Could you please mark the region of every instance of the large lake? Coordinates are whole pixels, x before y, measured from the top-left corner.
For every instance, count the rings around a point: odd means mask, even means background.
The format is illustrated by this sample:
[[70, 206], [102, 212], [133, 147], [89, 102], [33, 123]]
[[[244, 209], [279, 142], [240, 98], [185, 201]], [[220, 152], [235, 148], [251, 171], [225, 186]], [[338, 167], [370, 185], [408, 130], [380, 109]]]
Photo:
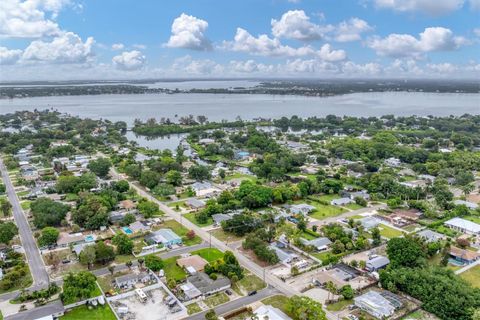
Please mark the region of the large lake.
[[452, 115], [460, 115], [465, 113], [480, 114], [480, 94], [451, 94], [427, 93], [387, 92], [389, 93], [358, 93], [329, 97], [281, 96], [277, 95], [217, 94], [173, 94], [113, 95], [73, 96], [42, 97], [0, 100], [0, 113], [7, 113], [19, 110], [27, 110], [51, 108], [74, 115], [93, 118], [105, 118], [114, 121], [126, 121], [130, 126], [136, 117], [143, 120], [153, 117], [157, 118], [166, 117], [173, 119], [189, 114], [207, 116], [209, 120], [218, 121], [224, 119], [232, 120], [239, 116], [243, 119], [250, 119], [258, 117], [273, 118], [296, 115], [304, 117], [315, 116], [325, 116], [329, 114], [357, 116], [379, 116], [387, 114], [402, 115], [435, 115], [439, 116]]
[[[173, 119], [187, 115], [205, 115], [210, 120], [218, 121], [224, 119], [232, 120], [238, 116], [246, 120], [258, 117], [269, 118], [297, 115], [302, 117], [317, 116], [325, 116], [329, 114], [357, 116], [379, 116], [387, 114], [402, 115], [434, 115], [438, 116], [470, 114], [480, 114], [480, 94], [451, 94], [427, 93], [387, 92], [389, 93], [357, 93], [323, 98], [315, 97], [293, 96], [233, 94], [176, 94], [110, 95], [41, 97], [5, 100], [0, 100], [0, 113], [9, 113], [14, 111], [52, 108], [64, 113], [97, 119], [101, 118], [113, 121], [125, 121], [131, 126], [135, 118], [144, 120], [154, 117], [158, 119], [164, 117]], [[176, 149], [182, 136], [176, 135], [150, 140], [136, 136], [129, 131], [127, 137], [138, 142], [141, 146], [158, 149]]]

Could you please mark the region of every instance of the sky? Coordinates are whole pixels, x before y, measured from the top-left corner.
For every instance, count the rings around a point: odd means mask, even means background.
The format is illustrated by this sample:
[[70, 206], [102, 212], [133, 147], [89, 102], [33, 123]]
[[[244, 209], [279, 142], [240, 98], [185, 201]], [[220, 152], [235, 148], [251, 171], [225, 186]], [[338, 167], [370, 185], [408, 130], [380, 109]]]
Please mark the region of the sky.
[[35, 80], [88, 80], [166, 78], [413, 78], [480, 79], [480, 0], [200, 0], [1, 0], [0, 5], [0, 81]]

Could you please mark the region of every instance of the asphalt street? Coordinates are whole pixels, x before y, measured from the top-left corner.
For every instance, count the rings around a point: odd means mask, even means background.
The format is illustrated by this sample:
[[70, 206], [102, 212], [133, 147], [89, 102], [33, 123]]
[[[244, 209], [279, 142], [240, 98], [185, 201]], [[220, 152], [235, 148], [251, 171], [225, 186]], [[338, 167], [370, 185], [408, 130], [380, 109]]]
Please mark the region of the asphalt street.
[[2, 159], [0, 157], [0, 169], [2, 173], [2, 178], [6, 187], [6, 190], [9, 200], [12, 205], [13, 216], [18, 229], [22, 245], [25, 251], [28, 265], [33, 279], [33, 283], [32, 287], [38, 288], [42, 288], [47, 286], [49, 282], [49, 278], [47, 273], [36, 242], [26, 217], [22, 209], [18, 198], [15, 192], [14, 188]]

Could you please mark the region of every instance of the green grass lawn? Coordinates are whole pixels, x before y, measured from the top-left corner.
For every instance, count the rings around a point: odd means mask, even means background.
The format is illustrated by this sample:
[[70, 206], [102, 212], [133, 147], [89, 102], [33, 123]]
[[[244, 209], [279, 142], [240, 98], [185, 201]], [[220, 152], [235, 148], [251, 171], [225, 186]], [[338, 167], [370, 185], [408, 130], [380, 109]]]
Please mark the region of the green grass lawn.
[[333, 201], [331, 200], [342, 198], [337, 194], [324, 194], [326, 195], [322, 195], [318, 197], [319, 200], [326, 201], [330, 203], [330, 201]]
[[389, 239], [402, 236], [404, 233], [396, 229], [395, 229], [383, 224], [380, 224], [379, 227], [381, 236], [382, 236]]
[[275, 295], [261, 300], [262, 303], [266, 305], [270, 305], [274, 307], [279, 309], [285, 313], [288, 314], [286, 310], [286, 306], [289, 299], [286, 296], [282, 295]]
[[26, 210], [30, 209], [30, 207], [31, 201], [27, 200], [26, 201], [22, 201], [21, 204], [21, 206], [22, 210]]
[[198, 304], [199, 303], [193, 303], [191, 304], [186, 306], [188, 314], [189, 315], [191, 315], [202, 311], [202, 310]]
[[239, 241], [244, 239], [244, 237], [238, 237], [231, 233], [227, 233], [225, 232], [220, 228], [212, 231], [211, 232], [212, 236], [213, 236], [218, 239], [225, 242], [228, 241], [229, 243], [232, 242]]
[[164, 221], [163, 225], [160, 227], [165, 228], [169, 228], [173, 231], [179, 236], [183, 239], [183, 244], [187, 246], [191, 246], [193, 245], [200, 244], [202, 241], [200, 237], [196, 235], [195, 236], [194, 238], [190, 240], [185, 237], [189, 230], [181, 225], [181, 224], [174, 220], [166, 220], [168, 221]]
[[215, 248], [204, 248], [199, 250], [191, 252], [192, 256], [196, 254], [200, 256], [209, 262], [212, 262], [217, 260], [223, 258], [224, 254], [224, 253], [219, 250]]
[[215, 222], [213, 220], [210, 216], [208, 219], [206, 223], [199, 223], [195, 218], [195, 213], [191, 212], [192, 213], [187, 213], [182, 216], [187, 219], [196, 225], [200, 227], [203, 227], [211, 225]]
[[185, 279], [186, 275], [185, 271], [176, 264], [176, 260], [180, 257], [174, 257], [163, 260], [165, 265], [164, 264], [164, 269], [167, 279], [174, 278], [177, 282]]
[[480, 224], [480, 217], [478, 216], [468, 216], [466, 217], [462, 217], [464, 218], [478, 224]]
[[246, 180], [255, 181], [256, 179], [256, 177], [251, 175], [244, 174], [237, 172], [233, 174], [225, 177], [225, 180], [228, 181], [236, 179], [242, 179]]
[[473, 286], [473, 287], [480, 288], [480, 265], [478, 265], [460, 274], [460, 278], [461, 277]]
[[175, 208], [176, 208], [177, 204], [180, 207], [185, 207], [185, 200], [181, 200], [183, 201], [177, 201], [168, 203], [168, 207]]
[[223, 292], [222, 292], [211, 296], [205, 299], [204, 302], [207, 306], [211, 308], [221, 304], [225, 303], [229, 301], [229, 297]]
[[236, 283], [235, 282], [234, 287], [233, 289], [237, 292], [243, 292], [243, 294], [246, 294], [251, 291], [256, 290], [260, 290], [264, 288], [266, 286], [263, 280], [252, 274], [247, 274], [240, 280]]
[[340, 300], [340, 301], [330, 304], [327, 305], [327, 310], [332, 311], [338, 311], [342, 310], [348, 306], [349, 305], [353, 303], [353, 300]]
[[116, 256], [115, 257], [114, 262], [118, 264], [127, 263], [125, 262], [131, 261], [136, 258], [132, 255], [118, 255]]
[[305, 239], [308, 240], [312, 240], [317, 238], [321, 236], [317, 234], [317, 236], [314, 235], [313, 232], [308, 232], [302, 231], [302, 234], [301, 232], [300, 237]]
[[351, 204], [347, 204], [345, 207], [352, 210], [356, 210], [364, 208], [364, 207], [356, 203], [349, 203]]
[[99, 306], [90, 310], [87, 306], [83, 305], [70, 310], [63, 316], [59, 319], [66, 320], [82, 320], [86, 319], [93, 320], [116, 320], [115, 315], [108, 305], [103, 306]]
[[348, 212], [345, 209], [338, 207], [330, 205], [324, 205], [317, 202], [312, 201], [310, 204], [316, 207], [316, 211], [309, 215], [313, 218], [320, 220], [339, 215], [343, 213]]

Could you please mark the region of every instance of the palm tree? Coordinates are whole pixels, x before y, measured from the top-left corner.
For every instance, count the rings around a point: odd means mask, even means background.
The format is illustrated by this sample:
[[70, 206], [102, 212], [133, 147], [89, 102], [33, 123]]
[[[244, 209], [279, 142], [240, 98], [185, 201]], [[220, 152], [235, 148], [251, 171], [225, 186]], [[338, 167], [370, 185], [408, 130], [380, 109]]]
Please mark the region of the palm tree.
[[144, 259], [143, 258], [139, 258], [141, 259], [138, 259], [138, 263], [141, 269], [142, 268], [143, 268]]
[[128, 261], [127, 260], [126, 265], [130, 270], [132, 266], [132, 261]]
[[108, 269], [112, 276], [113, 276], [115, 269], [115, 267], [113, 266], [109, 266]]

